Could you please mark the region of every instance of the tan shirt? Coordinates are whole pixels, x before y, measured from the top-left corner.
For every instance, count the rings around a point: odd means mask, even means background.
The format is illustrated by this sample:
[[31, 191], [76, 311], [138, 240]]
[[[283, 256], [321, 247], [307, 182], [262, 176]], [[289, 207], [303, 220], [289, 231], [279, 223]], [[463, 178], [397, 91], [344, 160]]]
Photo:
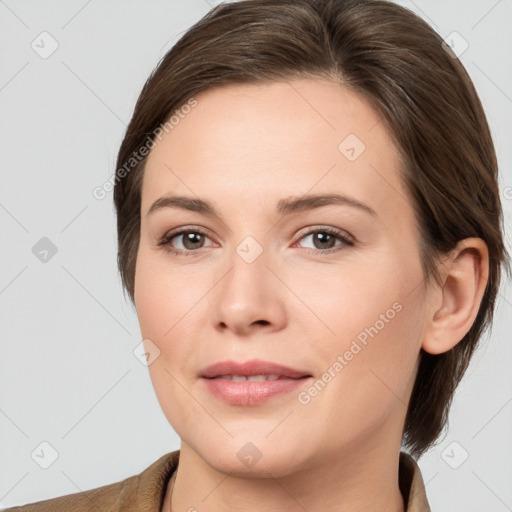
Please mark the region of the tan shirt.
[[[129, 512], [160, 512], [164, 499], [168, 480], [177, 468], [179, 457], [179, 450], [165, 454], [138, 475], [132, 476], [118, 482], [82, 492], [76, 493], [6, 509], [5, 512]], [[406, 512], [431, 512], [425, 493], [424, 485], [420, 471], [414, 459], [408, 454], [400, 452], [399, 479], [400, 489], [407, 505]]]

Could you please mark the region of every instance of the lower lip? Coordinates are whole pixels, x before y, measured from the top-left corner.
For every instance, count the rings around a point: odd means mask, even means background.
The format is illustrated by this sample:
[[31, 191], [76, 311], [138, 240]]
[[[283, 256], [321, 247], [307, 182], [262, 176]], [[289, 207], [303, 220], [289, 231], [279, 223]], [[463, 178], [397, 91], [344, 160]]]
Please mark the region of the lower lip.
[[261, 403], [277, 395], [291, 392], [304, 385], [311, 377], [305, 377], [296, 379], [286, 378], [269, 381], [249, 381], [235, 382], [223, 379], [214, 379], [202, 378], [206, 385], [208, 390], [215, 396], [232, 405], [253, 405]]

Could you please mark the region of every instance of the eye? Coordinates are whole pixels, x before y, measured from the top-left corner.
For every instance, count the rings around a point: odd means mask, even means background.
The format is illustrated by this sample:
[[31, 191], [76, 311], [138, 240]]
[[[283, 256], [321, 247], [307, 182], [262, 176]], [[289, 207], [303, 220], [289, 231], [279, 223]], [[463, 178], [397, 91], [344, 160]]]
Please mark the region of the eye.
[[[313, 249], [306, 248], [306, 252], [314, 254], [319, 254], [337, 252], [346, 248], [354, 245], [354, 240], [344, 232], [335, 228], [329, 227], [317, 227], [317, 228], [301, 234], [300, 240], [305, 240], [310, 236], [314, 246]], [[162, 246], [171, 253], [188, 256], [198, 254], [200, 249], [204, 248], [204, 241], [209, 238], [206, 233], [199, 229], [195, 229], [189, 228], [167, 234], [161, 238], [157, 245]], [[336, 245], [336, 241], [341, 242]]]
[[[176, 254], [192, 255], [198, 253], [198, 249], [202, 249], [205, 238], [208, 238], [205, 232], [198, 229], [186, 229], [172, 233], [166, 234], [158, 243], [159, 246], [164, 246], [169, 251]], [[173, 242], [175, 240], [182, 240], [177, 244], [182, 246], [177, 248]]]
[[[348, 246], [350, 247], [354, 245], [354, 240], [344, 232], [335, 228], [329, 227], [321, 227], [302, 234], [300, 240], [304, 240], [310, 237], [313, 244], [313, 250], [308, 249], [306, 252], [314, 254], [319, 254], [337, 252], [340, 250], [344, 250]], [[337, 240], [342, 242], [336, 245]]]

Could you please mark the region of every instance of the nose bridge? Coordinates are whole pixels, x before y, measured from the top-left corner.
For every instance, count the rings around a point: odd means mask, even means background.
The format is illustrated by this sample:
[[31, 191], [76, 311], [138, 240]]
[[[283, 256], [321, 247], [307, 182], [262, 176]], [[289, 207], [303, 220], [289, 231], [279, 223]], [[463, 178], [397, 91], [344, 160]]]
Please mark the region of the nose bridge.
[[246, 303], [246, 307], [256, 300], [261, 299], [266, 295], [265, 287], [269, 285], [267, 275], [269, 272], [266, 265], [268, 265], [268, 252], [260, 242], [254, 237], [250, 235], [244, 238], [238, 245], [234, 247], [234, 251], [229, 258], [229, 262], [231, 270], [226, 277], [223, 288], [223, 296], [230, 297], [235, 302], [240, 302], [239, 307]]
[[248, 328], [256, 322], [263, 323], [279, 324], [284, 311], [283, 306], [280, 302], [276, 279], [267, 266], [271, 266], [270, 257], [270, 251], [254, 237], [249, 235], [244, 238], [234, 249], [233, 253], [229, 257], [229, 270], [218, 287], [215, 299], [216, 318], [217, 322], [221, 322], [227, 326], [240, 331]]

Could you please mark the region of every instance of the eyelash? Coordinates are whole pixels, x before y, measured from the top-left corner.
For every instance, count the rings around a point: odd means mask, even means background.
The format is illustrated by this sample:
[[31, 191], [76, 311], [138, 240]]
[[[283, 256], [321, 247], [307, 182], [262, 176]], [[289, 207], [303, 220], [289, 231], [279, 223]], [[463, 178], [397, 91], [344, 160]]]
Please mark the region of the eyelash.
[[[312, 234], [321, 233], [326, 233], [334, 236], [340, 240], [343, 244], [330, 249], [304, 249], [306, 253], [315, 255], [339, 252], [347, 248], [342, 246], [352, 247], [355, 243], [354, 240], [344, 234], [340, 230], [330, 227], [323, 227], [314, 229], [302, 234], [299, 239], [299, 241]], [[199, 234], [208, 237], [206, 233], [200, 229], [194, 228], [192, 229], [185, 229], [172, 233], [172, 232], [163, 236], [156, 245], [160, 246], [164, 246], [165, 249], [170, 252], [177, 255], [194, 256], [203, 248], [192, 250], [188, 250], [184, 251], [173, 248], [170, 242], [175, 238], [184, 234], [190, 233]]]

